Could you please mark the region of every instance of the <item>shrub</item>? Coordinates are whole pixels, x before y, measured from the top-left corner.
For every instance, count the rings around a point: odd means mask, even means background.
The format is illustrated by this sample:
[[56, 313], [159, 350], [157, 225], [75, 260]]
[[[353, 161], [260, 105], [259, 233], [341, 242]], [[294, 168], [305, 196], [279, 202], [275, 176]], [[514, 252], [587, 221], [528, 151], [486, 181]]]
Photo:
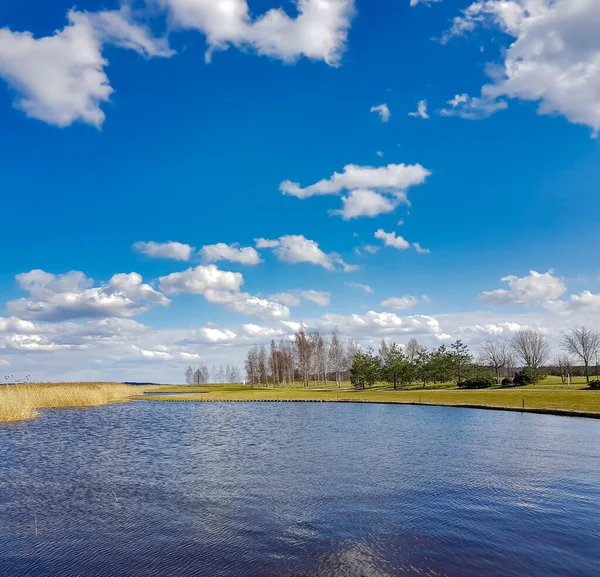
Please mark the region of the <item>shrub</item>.
[[512, 384], [513, 384], [513, 380], [507, 377], [504, 377], [501, 382], [502, 386], [508, 386]]
[[457, 384], [458, 387], [462, 389], [480, 389], [492, 387], [496, 382], [493, 377], [481, 377], [477, 379], [467, 380], [463, 381]]
[[589, 382], [589, 388], [592, 389], [596, 390], [600, 390], [600, 380], [593, 380]]
[[545, 379], [547, 375], [543, 371], [529, 367], [525, 367], [522, 371], [515, 375], [513, 381], [515, 385], [523, 386], [528, 385], [535, 384]]

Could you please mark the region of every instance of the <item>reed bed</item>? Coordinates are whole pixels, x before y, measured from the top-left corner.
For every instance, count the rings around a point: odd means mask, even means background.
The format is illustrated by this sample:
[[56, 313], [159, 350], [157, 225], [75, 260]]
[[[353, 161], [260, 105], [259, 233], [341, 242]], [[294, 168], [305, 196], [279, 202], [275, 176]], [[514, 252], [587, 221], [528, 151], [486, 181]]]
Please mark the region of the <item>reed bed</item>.
[[48, 408], [84, 407], [102, 406], [109, 403], [126, 401], [137, 395], [142, 394], [145, 389], [141, 387], [114, 383], [42, 383], [38, 384], [21, 384], [0, 386], [0, 422], [20, 421], [34, 418], [39, 415], [39, 409]]

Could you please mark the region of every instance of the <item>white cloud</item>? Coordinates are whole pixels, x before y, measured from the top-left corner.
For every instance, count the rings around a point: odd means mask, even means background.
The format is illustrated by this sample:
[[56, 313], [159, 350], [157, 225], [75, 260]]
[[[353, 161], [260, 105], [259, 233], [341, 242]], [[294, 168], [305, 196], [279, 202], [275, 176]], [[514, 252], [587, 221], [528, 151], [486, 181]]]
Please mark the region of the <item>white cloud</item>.
[[107, 43], [134, 50], [146, 56], [169, 56], [171, 52], [163, 39], [154, 39], [147, 28], [131, 23], [129, 10], [123, 9], [119, 11], [88, 13], [70, 11], [67, 16], [68, 23], [64, 28], [50, 36], [35, 38], [31, 32], [14, 32], [8, 28], [0, 29], [0, 75], [16, 93], [14, 105], [28, 116], [61, 127], [80, 121], [98, 127], [102, 126], [105, 116], [99, 105], [108, 102], [113, 91], [104, 69], [108, 63], [102, 54], [102, 46]]
[[271, 296], [270, 299], [281, 303], [288, 306], [299, 306], [301, 303], [301, 298], [296, 294], [284, 292], [285, 293], [278, 293]]
[[147, 242], [140, 241], [133, 244], [133, 248], [141, 253], [154, 258], [161, 258], [172, 259], [182, 261], [189, 261], [196, 248], [189, 245], [171, 241], [163, 243], [158, 243], [153, 241]]
[[422, 184], [431, 173], [421, 165], [391, 164], [382, 167], [360, 166], [350, 164], [345, 166], [342, 173], [335, 172], [329, 179], [324, 179], [310, 186], [303, 188], [297, 183], [287, 180], [282, 182], [280, 186], [281, 192], [303, 199], [316, 195], [340, 194], [343, 190], [372, 189], [392, 194], [397, 197], [399, 201], [406, 201], [405, 191], [412, 186]]
[[384, 308], [389, 308], [397, 310], [404, 310], [412, 308], [416, 306], [419, 301], [416, 297], [412, 296], [404, 296], [402, 297], [393, 297], [383, 301], [379, 304]]
[[200, 251], [200, 253], [205, 262], [215, 262], [223, 260], [249, 265], [255, 265], [262, 262], [258, 253], [253, 247], [239, 247], [236, 245], [228, 245], [224, 243], [204, 246]]
[[113, 317], [132, 317], [148, 310], [149, 305], [141, 305], [141, 301], [166, 306], [171, 302], [166, 297], [149, 285], [142, 282], [142, 277], [136, 273], [114, 275], [106, 286], [94, 287], [93, 280], [87, 278], [81, 271], [74, 271], [61, 275], [55, 275], [39, 270], [34, 270], [16, 276], [17, 283], [32, 296], [7, 302], [7, 310], [19, 318], [34, 320], [57, 321], [74, 318]]
[[379, 105], [371, 107], [370, 111], [371, 113], [376, 112], [380, 117], [383, 123], [387, 123], [391, 117], [391, 113], [386, 103]]
[[433, 3], [440, 2], [443, 0], [410, 0], [410, 7], [414, 7], [418, 5], [418, 4], [422, 4], [428, 6], [428, 7]]
[[493, 100], [503, 96], [530, 101], [539, 102], [538, 114], [562, 114], [571, 122], [589, 126], [597, 133], [600, 129], [600, 43], [598, 24], [600, 17], [600, 4], [595, 0], [480, 0], [473, 3], [454, 19], [452, 28], [442, 37], [442, 42], [446, 42], [453, 36], [462, 35], [481, 25], [495, 26], [515, 40], [503, 54], [503, 70], [494, 69], [492, 83], [482, 87], [482, 97]]
[[32, 335], [14, 334], [4, 338], [3, 348], [11, 349], [19, 351], [38, 352], [52, 352], [62, 350], [84, 350], [88, 346], [84, 345], [57, 344], [51, 341], [46, 337], [41, 335]]
[[375, 254], [380, 251], [380, 247], [372, 245], [366, 245], [363, 247], [365, 251], [371, 253], [371, 254]]
[[277, 241], [268, 241], [269, 244], [264, 246], [275, 247], [273, 252], [280, 261], [287, 262], [292, 264], [303, 263], [310, 263], [318, 265], [330, 271], [338, 270], [338, 264], [346, 273], [357, 269], [354, 265], [348, 265], [335, 253], [326, 253], [321, 250], [317, 242], [306, 238], [302, 235], [288, 235], [280, 237]]
[[211, 344], [216, 343], [229, 343], [237, 337], [236, 333], [227, 329], [219, 329], [211, 327], [201, 327], [191, 331], [191, 335], [193, 341]]
[[261, 238], [258, 238], [254, 239], [256, 246], [256, 248], [260, 249], [269, 248], [274, 248], [278, 246], [279, 246], [279, 240], [272, 240]]
[[354, 13], [354, 0], [296, 0], [298, 15], [291, 19], [282, 8], [272, 9], [253, 19], [246, 0], [230, 0], [218, 2], [214, 0], [154, 0], [170, 11], [172, 23], [181, 28], [195, 29], [205, 34], [208, 46], [207, 62], [215, 50], [225, 50], [231, 45], [243, 48], [248, 47], [253, 49], [259, 54], [291, 62], [302, 56], [315, 60], [322, 60], [333, 66], [337, 65], [345, 48], [348, 32]]
[[[277, 337], [286, 334], [282, 330], [269, 327], [265, 327], [250, 323], [242, 325], [242, 329], [245, 335], [250, 338], [255, 339], [264, 339]], [[294, 323], [282, 321], [286, 325]]]
[[429, 116], [427, 112], [427, 102], [426, 100], [422, 100], [418, 102], [417, 112], [409, 112], [408, 116], [425, 119], [429, 119]]
[[507, 109], [508, 105], [506, 101], [498, 100], [489, 97], [473, 98], [466, 94], [457, 95], [452, 99], [446, 102], [452, 107], [439, 110], [440, 115], [448, 117], [455, 116], [465, 119], [472, 120], [479, 120], [487, 117], [499, 110]]
[[401, 236], [397, 236], [395, 232], [386, 233], [383, 229], [379, 229], [374, 234], [375, 238], [383, 240], [385, 245], [391, 247], [401, 250], [407, 250], [412, 245]]
[[194, 268], [190, 268], [185, 271], [171, 274], [159, 278], [159, 285], [162, 291], [171, 295], [177, 295], [182, 293], [203, 294], [208, 290], [238, 291], [243, 283], [243, 277], [241, 273], [220, 270], [214, 264], [204, 266], [201, 265]]
[[432, 250], [421, 247], [421, 246], [418, 242], [414, 242], [413, 245], [417, 252], [417, 253], [422, 254], [430, 254]]
[[343, 208], [339, 210], [333, 210], [330, 214], [339, 214], [343, 220], [348, 220], [361, 217], [374, 217], [378, 215], [393, 212], [399, 203], [396, 199], [390, 199], [374, 191], [367, 189], [357, 189], [351, 191], [348, 197], [342, 197]]
[[242, 315], [255, 316], [265, 319], [277, 320], [289, 318], [290, 314], [289, 308], [277, 302], [267, 300], [245, 293], [209, 289], [204, 292], [204, 296], [208, 302], [225, 305], [228, 310]]
[[373, 293], [374, 289], [368, 285], [354, 282], [345, 282], [345, 285], [349, 287], [360, 289], [367, 293]]
[[543, 306], [552, 312], [564, 314], [576, 312], [586, 312], [590, 313], [595, 312], [600, 312], [600, 294], [591, 293], [588, 289], [579, 294], [571, 294], [568, 301], [554, 301], [544, 302]]
[[555, 300], [565, 293], [567, 289], [562, 280], [554, 276], [551, 271], [544, 273], [539, 273], [535, 270], [531, 270], [528, 276], [520, 278], [513, 275], [506, 276], [500, 280], [508, 283], [509, 289], [499, 289], [492, 291], [486, 291], [479, 295], [479, 299], [485, 301], [497, 304], [529, 304], [542, 303]]
[[321, 306], [328, 306], [330, 303], [330, 293], [321, 291], [309, 290], [304, 290], [299, 293], [302, 298], [313, 302]]
[[363, 315], [353, 314], [348, 316], [332, 314], [325, 314], [314, 322], [317, 328], [328, 330], [336, 328], [345, 334], [355, 337], [359, 335], [366, 335], [374, 337], [398, 335], [424, 335], [433, 336], [437, 339], [445, 339], [450, 336], [442, 332], [439, 321], [434, 317], [419, 315], [400, 317], [394, 313], [370, 311]]
[[384, 152], [380, 151], [376, 151], [377, 156], [381, 158], [383, 158], [384, 154]]

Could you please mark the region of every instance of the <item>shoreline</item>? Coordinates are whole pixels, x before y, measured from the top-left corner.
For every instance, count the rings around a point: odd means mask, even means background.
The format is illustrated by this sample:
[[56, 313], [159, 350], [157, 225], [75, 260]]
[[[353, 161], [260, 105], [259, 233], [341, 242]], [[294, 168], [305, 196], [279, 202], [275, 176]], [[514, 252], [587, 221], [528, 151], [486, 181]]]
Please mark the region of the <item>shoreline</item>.
[[365, 404], [396, 405], [424, 406], [490, 410], [540, 414], [583, 418], [600, 419], [600, 413], [563, 410], [559, 409], [504, 407], [485, 405], [438, 403], [429, 403], [409, 401], [390, 401], [347, 399], [234, 399], [170, 398], [166, 395], [158, 398], [150, 396], [146, 397], [140, 396], [132, 400], [163, 402], [228, 403], [342, 403]]

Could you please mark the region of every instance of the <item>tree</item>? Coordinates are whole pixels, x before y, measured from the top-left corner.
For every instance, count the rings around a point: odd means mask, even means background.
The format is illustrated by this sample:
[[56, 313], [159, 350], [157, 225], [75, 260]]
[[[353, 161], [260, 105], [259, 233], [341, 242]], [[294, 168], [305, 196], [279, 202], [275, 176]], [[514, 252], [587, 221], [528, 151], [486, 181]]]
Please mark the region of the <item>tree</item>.
[[501, 371], [507, 364], [509, 347], [507, 342], [505, 339], [497, 338], [487, 338], [480, 344], [479, 355], [480, 361], [494, 370], [498, 384], [500, 385], [501, 381]]
[[382, 360], [381, 374], [383, 378], [393, 385], [395, 391], [398, 385], [408, 382], [412, 374], [412, 366], [403, 353], [399, 346], [395, 343], [391, 343], [387, 348], [386, 356]]
[[381, 377], [381, 360], [379, 356], [375, 354], [370, 347], [366, 352], [358, 352], [353, 355], [352, 360], [352, 365], [350, 369], [352, 385], [356, 388], [364, 389], [367, 386], [371, 386]]
[[451, 354], [453, 361], [457, 382], [461, 381], [463, 374], [463, 367], [472, 362], [472, 356], [469, 351], [467, 346], [459, 338], [449, 346], [452, 350]]
[[416, 365], [419, 354], [425, 348], [418, 343], [416, 339], [411, 338], [407, 344], [405, 348], [405, 354], [409, 362], [414, 365]]
[[339, 338], [338, 330], [333, 330], [331, 334], [329, 350], [329, 365], [334, 372], [337, 386], [341, 388], [341, 375], [345, 368], [346, 362], [346, 357], [343, 345]]
[[303, 327], [295, 333], [296, 355], [299, 369], [304, 388], [309, 387], [309, 383], [312, 355], [312, 348], [310, 340], [306, 334]]
[[512, 341], [512, 347], [515, 354], [523, 363], [527, 367], [534, 369], [533, 374], [536, 375], [534, 383], [537, 382], [538, 369], [546, 363], [550, 355], [550, 348], [545, 336], [540, 330], [534, 329], [522, 329], [515, 334]]
[[567, 382], [568, 378], [572, 373], [572, 363], [570, 357], [567, 355], [560, 355], [556, 357], [555, 362], [554, 363], [559, 376], [561, 377], [561, 381], [563, 384]]
[[193, 384], [194, 380], [194, 370], [192, 366], [191, 365], [187, 367], [185, 374], [185, 380], [186, 384], [190, 385]]
[[564, 351], [577, 357], [583, 362], [585, 372], [586, 382], [589, 383], [589, 365], [596, 357], [600, 348], [600, 333], [586, 328], [585, 326], [572, 329], [569, 333], [564, 335], [561, 345]]

